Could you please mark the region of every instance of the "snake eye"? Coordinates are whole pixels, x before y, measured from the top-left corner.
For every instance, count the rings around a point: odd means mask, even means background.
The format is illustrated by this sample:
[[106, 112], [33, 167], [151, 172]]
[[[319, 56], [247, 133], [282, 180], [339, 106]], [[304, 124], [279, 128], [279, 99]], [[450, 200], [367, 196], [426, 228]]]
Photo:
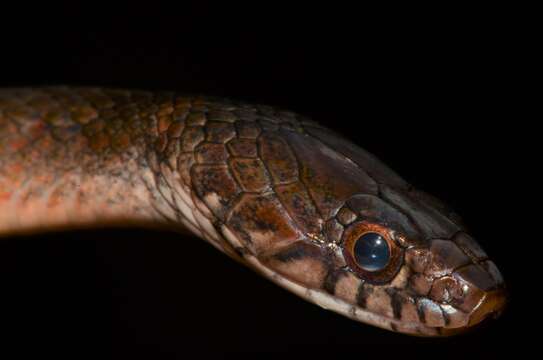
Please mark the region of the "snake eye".
[[389, 229], [382, 225], [363, 221], [359, 221], [352, 224], [346, 229], [343, 235], [343, 254], [347, 264], [354, 273], [360, 278], [372, 284], [384, 284], [390, 282], [398, 272], [403, 261], [404, 250], [396, 244]]
[[386, 240], [379, 233], [373, 232], [368, 232], [359, 237], [354, 244], [354, 255], [356, 261], [361, 268], [367, 271], [377, 271], [386, 267], [390, 257], [389, 247]]

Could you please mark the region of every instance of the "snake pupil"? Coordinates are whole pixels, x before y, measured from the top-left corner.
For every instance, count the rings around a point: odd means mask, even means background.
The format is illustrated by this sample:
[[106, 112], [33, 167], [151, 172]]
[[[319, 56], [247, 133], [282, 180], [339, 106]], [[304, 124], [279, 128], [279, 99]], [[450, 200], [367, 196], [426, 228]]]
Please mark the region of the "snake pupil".
[[389, 248], [386, 240], [379, 234], [374, 232], [364, 233], [361, 237], [360, 236], [357, 240], [354, 247], [354, 253], [356, 261], [360, 267], [367, 271], [377, 271], [382, 269], [387, 265], [390, 255]]

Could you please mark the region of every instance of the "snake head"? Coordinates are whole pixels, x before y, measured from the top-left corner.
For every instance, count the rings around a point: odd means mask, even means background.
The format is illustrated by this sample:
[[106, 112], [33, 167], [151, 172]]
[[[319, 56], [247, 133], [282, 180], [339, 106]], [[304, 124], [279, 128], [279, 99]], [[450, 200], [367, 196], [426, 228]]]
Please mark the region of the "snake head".
[[329, 287], [329, 293], [356, 305], [351, 314], [362, 320], [368, 319], [376, 325], [396, 331], [425, 336], [441, 336], [450, 335], [469, 329], [491, 315], [500, 313], [505, 305], [505, 288], [503, 280], [497, 268], [478, 244], [462, 228], [456, 215], [446, 211], [444, 206], [427, 194], [411, 189], [404, 192], [383, 185], [379, 196], [365, 194], [352, 196], [336, 215], [336, 219], [344, 228], [339, 246], [347, 267], [338, 268], [334, 287]]
[[372, 155], [327, 130], [312, 123], [305, 123], [303, 131], [282, 130], [278, 133], [264, 133], [260, 138], [261, 159], [274, 179], [273, 190], [265, 195], [246, 195], [229, 217], [224, 233], [234, 246], [245, 250], [244, 257], [250, 265], [277, 283], [311, 302], [359, 321], [402, 333], [424, 336], [443, 336], [460, 332], [477, 324], [490, 315], [501, 311], [505, 303], [504, 282], [495, 265], [476, 242], [467, 234], [458, 217], [438, 200], [429, 195], [414, 189]]

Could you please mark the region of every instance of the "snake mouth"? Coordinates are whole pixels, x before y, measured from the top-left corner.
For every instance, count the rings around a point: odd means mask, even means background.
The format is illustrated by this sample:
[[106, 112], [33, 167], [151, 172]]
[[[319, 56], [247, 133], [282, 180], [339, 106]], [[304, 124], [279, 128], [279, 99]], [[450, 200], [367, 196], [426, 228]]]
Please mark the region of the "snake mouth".
[[[492, 321], [498, 319], [503, 313], [507, 306], [507, 292], [505, 287], [485, 293], [484, 297], [473, 311], [469, 315], [465, 325], [454, 327], [439, 327], [417, 326], [417, 324], [413, 324], [413, 328], [417, 331], [404, 331], [404, 333], [415, 336], [424, 337], [446, 337], [464, 334], [486, 325]], [[409, 329], [409, 327], [406, 327], [404, 323], [404, 328]]]
[[469, 315], [466, 326], [452, 327], [443, 327], [438, 329], [439, 334], [442, 336], [450, 336], [468, 332], [500, 317], [503, 313], [507, 305], [507, 291], [504, 286], [495, 290], [485, 292], [479, 303]]
[[[446, 337], [459, 335], [471, 332], [476, 329], [487, 325], [492, 321], [498, 319], [504, 312], [507, 306], [508, 300], [508, 291], [503, 283], [491, 290], [485, 291], [480, 291], [481, 298], [475, 307], [469, 312], [464, 312], [458, 308], [447, 315], [446, 307], [452, 308], [452, 306], [445, 304], [440, 304], [441, 312], [447, 325], [443, 326], [433, 326], [418, 322], [403, 322], [400, 320], [382, 317], [390, 322], [390, 328], [394, 331], [410, 335], [422, 337]], [[456, 316], [456, 320], [452, 318]], [[386, 323], [386, 321], [381, 322]]]

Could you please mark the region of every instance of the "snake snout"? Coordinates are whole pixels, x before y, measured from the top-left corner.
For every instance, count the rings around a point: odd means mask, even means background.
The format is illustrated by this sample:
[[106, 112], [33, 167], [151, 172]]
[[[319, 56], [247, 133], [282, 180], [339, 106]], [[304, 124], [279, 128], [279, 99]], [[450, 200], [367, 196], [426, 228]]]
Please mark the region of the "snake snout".
[[470, 265], [455, 272], [453, 276], [457, 278], [462, 285], [464, 292], [464, 297], [462, 303], [458, 306], [468, 313], [469, 317], [467, 325], [469, 327], [476, 325], [487, 318], [499, 316], [503, 311], [507, 302], [507, 293], [503, 279], [492, 261], [488, 260], [480, 263]]
[[446, 303], [458, 311], [451, 312], [449, 321], [445, 328], [460, 330], [470, 328], [480, 323], [487, 318], [497, 318], [503, 311], [507, 302], [507, 293], [503, 279], [492, 261], [486, 260], [481, 262], [475, 262], [460, 268], [452, 273], [451, 275], [438, 280], [434, 284], [431, 295], [433, 299], [442, 303]]
[[495, 265], [473, 239], [464, 233], [458, 233], [452, 241], [442, 240], [437, 239], [432, 241], [426, 256], [426, 265], [424, 269], [424, 273], [434, 278], [428, 296], [431, 300], [440, 305], [443, 315], [444, 325], [440, 326], [444, 329], [444, 334], [453, 333], [466, 329], [478, 324], [486, 318], [498, 316], [503, 310], [507, 301], [507, 295], [503, 278]]

